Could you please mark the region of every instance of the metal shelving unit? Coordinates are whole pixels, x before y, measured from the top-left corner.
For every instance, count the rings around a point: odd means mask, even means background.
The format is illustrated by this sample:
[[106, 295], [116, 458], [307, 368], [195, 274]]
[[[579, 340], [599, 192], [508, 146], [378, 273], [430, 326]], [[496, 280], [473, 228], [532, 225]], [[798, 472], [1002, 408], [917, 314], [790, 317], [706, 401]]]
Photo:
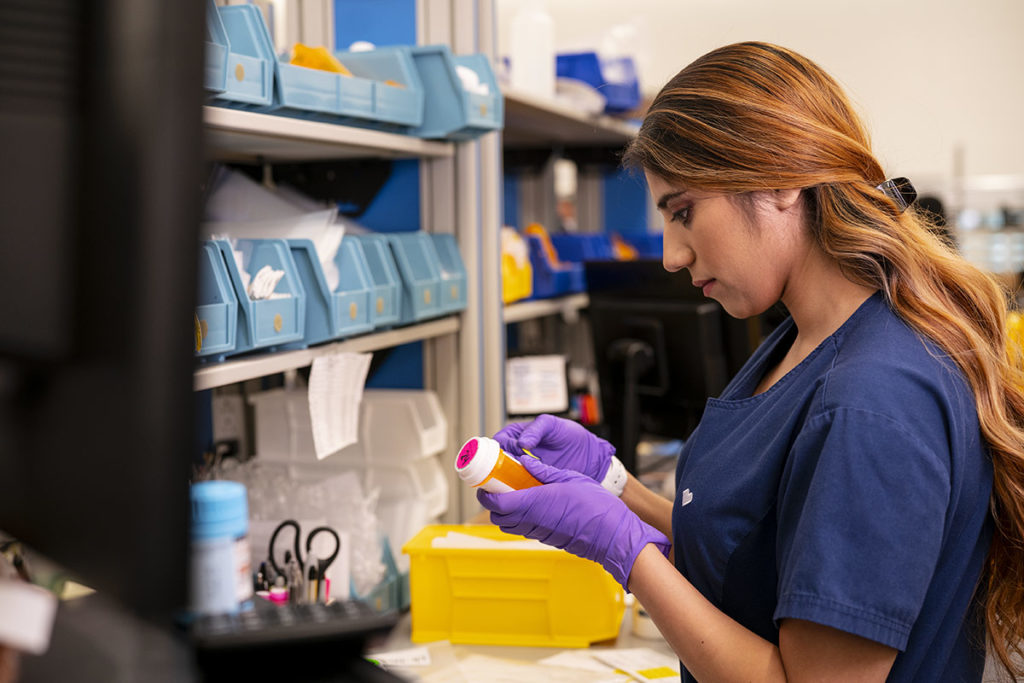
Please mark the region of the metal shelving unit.
[[502, 137], [505, 147], [542, 146], [553, 144], [579, 146], [601, 146], [623, 144], [636, 135], [639, 126], [628, 121], [605, 115], [594, 116], [582, 114], [568, 105], [558, 101], [541, 98], [506, 87], [502, 90], [505, 97], [506, 126]]
[[556, 298], [518, 302], [504, 306], [504, 323], [515, 323], [552, 315], [559, 315], [564, 319], [572, 320], [576, 318], [580, 310], [586, 308], [589, 304], [589, 297], [585, 292]]
[[197, 391], [210, 389], [309, 366], [317, 356], [346, 352], [370, 352], [412, 342], [426, 340], [457, 332], [460, 325], [460, 319], [455, 315], [410, 326], [373, 333], [299, 350], [265, 353], [246, 358], [230, 360], [201, 367], [195, 371], [193, 388]]

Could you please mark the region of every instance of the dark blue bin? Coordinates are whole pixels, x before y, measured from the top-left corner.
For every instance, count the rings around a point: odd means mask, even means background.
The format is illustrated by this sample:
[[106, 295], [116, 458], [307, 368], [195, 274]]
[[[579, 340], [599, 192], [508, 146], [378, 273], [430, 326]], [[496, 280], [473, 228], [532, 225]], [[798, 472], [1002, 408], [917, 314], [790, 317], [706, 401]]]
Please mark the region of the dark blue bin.
[[609, 235], [605, 233], [588, 233], [586, 234], [559, 234], [550, 236], [552, 243], [558, 253], [560, 260], [579, 263], [589, 260], [612, 260], [614, 256], [612, 245]]
[[639, 258], [652, 259], [658, 259], [662, 258], [663, 252], [663, 233], [624, 233], [621, 235], [622, 239], [635, 248]]
[[240, 239], [234, 247], [241, 253], [242, 267], [253, 277], [265, 264], [286, 273], [277, 285], [275, 293], [290, 295], [282, 298], [259, 300], [252, 300], [249, 296], [234, 255], [231, 243], [226, 240], [213, 240], [221, 254], [238, 302], [237, 342], [235, 350], [227, 355], [234, 355], [258, 349], [275, 350], [303, 340], [305, 320], [305, 295], [287, 241], [279, 239]]
[[[403, 48], [409, 51], [425, 93], [423, 124], [412, 130], [412, 134], [423, 138], [459, 140], [469, 140], [502, 128], [504, 104], [500, 89], [489, 61], [484, 55], [455, 56], [445, 44]], [[456, 69], [460, 65], [472, 69], [479, 77], [481, 83], [486, 84], [489, 91], [487, 95], [466, 91]]]
[[200, 244], [198, 271], [196, 321], [199, 327], [195, 351], [195, 356], [204, 361], [220, 361], [235, 350], [238, 318], [238, 302], [227, 272], [223, 256], [216, 244], [208, 241]]
[[446, 314], [465, 310], [467, 303], [467, 272], [454, 234], [430, 234], [439, 259], [441, 281], [440, 285], [441, 311]]
[[641, 99], [639, 83], [634, 62], [631, 57], [601, 58], [594, 52], [581, 52], [556, 55], [556, 76], [575, 79], [587, 83], [598, 90], [606, 99], [605, 111], [609, 113], [620, 113], [630, 111], [639, 106]]
[[402, 301], [399, 322], [404, 324], [424, 320], [442, 315], [440, 291], [440, 266], [435, 247], [429, 236], [420, 230], [415, 232], [388, 233], [387, 238], [402, 281]]
[[229, 49], [227, 35], [216, 6], [213, 0], [207, 0], [207, 8], [206, 33], [204, 45], [204, 87], [206, 91], [213, 93], [222, 93], [226, 88], [228, 57]]
[[583, 267], [581, 263], [568, 263], [553, 264], [549, 259], [543, 243], [539, 237], [532, 235], [527, 235], [533, 274], [533, 292], [530, 299], [549, 298], [585, 290]]
[[370, 321], [371, 304], [370, 299], [371, 293], [369, 275], [361, 243], [343, 238], [335, 259], [339, 274], [339, 282], [334, 291], [330, 290], [313, 242], [307, 239], [288, 239], [288, 244], [306, 296], [305, 325], [303, 339], [297, 346], [309, 346], [370, 331], [373, 327]]
[[274, 97], [274, 75], [276, 60], [263, 17], [259, 9], [253, 5], [236, 5], [217, 8], [228, 41], [227, 74], [224, 91], [214, 96], [214, 103], [224, 106], [243, 109], [260, 109], [271, 105]]
[[345, 236], [346, 240], [350, 239], [359, 241], [362, 245], [371, 280], [370, 321], [374, 328], [385, 328], [398, 323], [401, 309], [402, 281], [395, 263], [391, 248], [386, 237], [378, 234]]

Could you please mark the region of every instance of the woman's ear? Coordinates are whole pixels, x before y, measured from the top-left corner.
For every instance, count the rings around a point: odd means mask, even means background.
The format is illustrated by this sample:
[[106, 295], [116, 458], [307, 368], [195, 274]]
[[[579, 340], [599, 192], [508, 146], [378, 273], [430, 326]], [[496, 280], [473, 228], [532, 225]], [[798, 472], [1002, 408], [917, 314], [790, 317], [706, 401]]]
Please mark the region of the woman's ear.
[[791, 188], [791, 189], [772, 190], [772, 201], [775, 208], [780, 211], [787, 211], [797, 204], [800, 200], [803, 188]]

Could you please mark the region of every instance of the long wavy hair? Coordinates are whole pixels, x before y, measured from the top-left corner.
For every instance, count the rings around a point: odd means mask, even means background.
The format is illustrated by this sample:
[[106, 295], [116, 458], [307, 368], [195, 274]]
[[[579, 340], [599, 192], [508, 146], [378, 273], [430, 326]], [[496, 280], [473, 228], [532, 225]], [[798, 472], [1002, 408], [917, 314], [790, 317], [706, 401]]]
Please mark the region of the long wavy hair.
[[896, 313], [917, 331], [932, 340], [956, 362], [973, 389], [981, 430], [994, 466], [994, 485], [990, 505], [995, 527], [982, 587], [989, 644], [1010, 673], [1024, 674], [1024, 664], [1013, 661], [1013, 653], [1024, 655], [1024, 386], [1019, 357], [1007, 353], [1007, 292], [989, 275], [966, 262], [937, 235], [925, 212], [900, 211], [896, 203], [876, 188], [886, 177], [872, 153], [868, 134], [840, 86], [815, 63], [787, 49], [760, 42], [744, 42], [717, 49], [696, 60], [668, 82], [651, 104], [638, 134], [623, 154], [624, 165], [643, 169], [682, 186], [737, 195], [760, 190], [804, 188], [812, 237], [851, 280], [881, 290]]

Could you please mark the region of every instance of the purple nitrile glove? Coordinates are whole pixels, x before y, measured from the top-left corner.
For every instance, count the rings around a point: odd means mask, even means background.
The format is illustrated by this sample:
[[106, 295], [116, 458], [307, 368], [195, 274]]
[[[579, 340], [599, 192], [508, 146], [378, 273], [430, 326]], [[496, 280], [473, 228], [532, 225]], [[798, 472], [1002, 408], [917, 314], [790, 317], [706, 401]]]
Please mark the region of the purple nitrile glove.
[[543, 413], [529, 423], [515, 423], [507, 426], [498, 432], [493, 437], [506, 452], [516, 456], [522, 456], [524, 448], [547, 464], [563, 469], [579, 472], [600, 483], [608, 472], [615, 449], [609, 442], [598, 437], [578, 423]]
[[495, 495], [478, 489], [478, 501], [491, 512], [491, 521], [506, 532], [525, 536], [599, 563], [627, 590], [629, 576], [637, 556], [648, 543], [653, 543], [663, 555], [667, 556], [671, 543], [660, 531], [644, 522], [617, 497], [589, 478], [577, 472], [559, 469], [528, 457], [522, 459], [522, 465], [543, 485]]

